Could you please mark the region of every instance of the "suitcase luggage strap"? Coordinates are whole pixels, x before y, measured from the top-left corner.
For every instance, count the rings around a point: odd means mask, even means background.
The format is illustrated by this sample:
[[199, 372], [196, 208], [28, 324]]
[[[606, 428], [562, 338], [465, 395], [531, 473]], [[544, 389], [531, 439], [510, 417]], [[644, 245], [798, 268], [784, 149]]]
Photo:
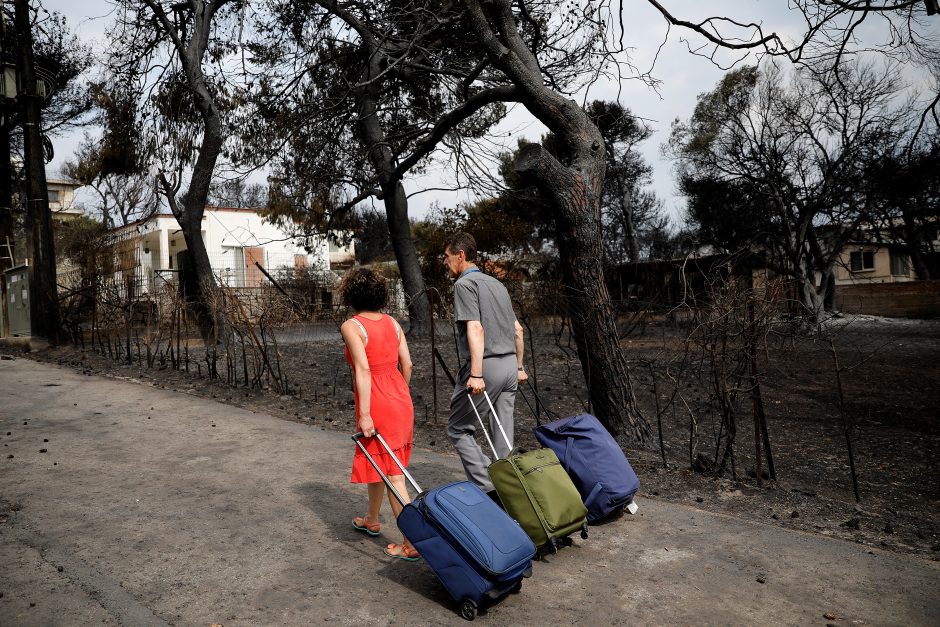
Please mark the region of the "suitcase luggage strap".
[[[352, 436], [353, 440], [379, 475], [384, 483], [400, 504], [404, 507], [406, 504], [403, 498], [392, 484], [386, 475], [379, 467], [373, 458], [362, 443], [361, 439], [366, 437], [361, 431]], [[380, 434], [376, 432], [375, 436], [405, 476], [417, 493], [422, 491], [420, 487], [389, 446]]]
[[592, 505], [599, 495], [603, 489], [602, 483], [598, 482], [594, 486], [588, 495], [584, 500], [584, 504], [587, 509], [590, 510]]
[[574, 441], [574, 438], [569, 436], [566, 440], [565, 451], [564, 457], [560, 460], [562, 464], [566, 471], [570, 473], [570, 460], [573, 453], [573, 449], [572, 445]]

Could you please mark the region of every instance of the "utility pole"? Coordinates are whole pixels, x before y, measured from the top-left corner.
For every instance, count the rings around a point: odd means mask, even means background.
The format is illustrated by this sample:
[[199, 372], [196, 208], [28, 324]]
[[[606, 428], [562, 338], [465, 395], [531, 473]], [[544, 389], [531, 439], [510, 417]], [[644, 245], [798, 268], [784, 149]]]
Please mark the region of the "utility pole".
[[4, 93], [0, 99], [0, 317], [2, 321], [0, 336], [9, 336], [9, 319], [6, 283], [3, 276], [5, 271], [13, 265], [13, 248], [14, 234], [12, 210], [12, 182], [13, 176], [10, 152], [10, 126], [11, 122], [8, 118], [8, 107], [12, 107], [14, 94], [8, 93], [11, 86], [15, 92], [15, 75], [12, 63], [12, 18], [5, 6], [0, 5], [0, 69], [3, 73], [0, 80], [4, 81], [3, 88]]
[[53, 343], [58, 343], [61, 331], [56, 276], [56, 263], [51, 213], [49, 206], [41, 132], [41, 107], [44, 97], [39, 93], [34, 63], [29, 4], [28, 0], [14, 0], [15, 14], [15, 26], [20, 53], [18, 57], [18, 69], [20, 80], [20, 90], [17, 97], [22, 113], [24, 132], [24, 150], [27, 186], [27, 200], [26, 223], [28, 233], [27, 242], [27, 254], [29, 259], [31, 335], [42, 337]]
[[7, 125], [6, 102], [0, 102], [0, 309], [0, 318], [2, 318], [2, 328], [0, 328], [0, 336], [9, 336], [9, 319], [6, 282], [3, 275], [5, 271], [13, 266], [13, 249], [14, 235], [12, 209], [12, 166], [10, 156], [10, 130]]

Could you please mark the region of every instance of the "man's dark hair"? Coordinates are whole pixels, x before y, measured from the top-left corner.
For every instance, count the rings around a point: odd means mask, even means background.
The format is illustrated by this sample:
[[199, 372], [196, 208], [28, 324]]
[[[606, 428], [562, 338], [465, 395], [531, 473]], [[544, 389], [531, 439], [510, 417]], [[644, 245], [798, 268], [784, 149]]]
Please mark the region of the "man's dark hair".
[[471, 262], [475, 262], [477, 255], [477, 248], [475, 240], [469, 233], [463, 232], [457, 232], [449, 236], [444, 240], [445, 246], [445, 250], [449, 249], [452, 253], [456, 253], [460, 251], [464, 251], [466, 261]]
[[384, 308], [388, 301], [388, 291], [384, 277], [366, 268], [358, 268], [349, 271], [342, 280], [339, 289], [343, 304], [357, 311], [378, 311]]

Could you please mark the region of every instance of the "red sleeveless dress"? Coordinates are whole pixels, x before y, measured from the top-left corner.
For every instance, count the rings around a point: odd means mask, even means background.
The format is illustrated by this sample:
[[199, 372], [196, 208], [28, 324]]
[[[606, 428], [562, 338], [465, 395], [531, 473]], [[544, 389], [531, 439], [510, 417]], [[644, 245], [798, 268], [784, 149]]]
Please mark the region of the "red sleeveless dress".
[[[405, 467], [409, 463], [413, 439], [414, 411], [409, 389], [398, 367], [398, 348], [399, 342], [396, 325], [391, 317], [384, 315], [378, 320], [372, 320], [358, 315], [353, 318], [362, 325], [368, 337], [365, 348], [371, 375], [371, 390], [370, 413], [376, 428]], [[356, 447], [352, 466], [351, 483], [372, 483], [382, 480], [361, 451]], [[401, 475], [400, 470], [376, 438], [366, 438], [361, 441], [386, 475]], [[359, 392], [355, 389], [355, 402], [357, 421], [359, 414]], [[347, 348], [345, 353], [348, 364], [352, 365], [351, 357]]]

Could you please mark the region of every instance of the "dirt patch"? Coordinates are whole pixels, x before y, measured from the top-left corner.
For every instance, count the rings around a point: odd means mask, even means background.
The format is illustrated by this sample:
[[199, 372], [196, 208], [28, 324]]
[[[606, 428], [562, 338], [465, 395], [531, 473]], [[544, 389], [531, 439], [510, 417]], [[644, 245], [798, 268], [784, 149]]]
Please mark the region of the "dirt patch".
[[[940, 560], [940, 478], [936, 461], [939, 450], [937, 425], [940, 397], [940, 321], [913, 321], [850, 317], [833, 321], [835, 343], [843, 369], [844, 413], [840, 409], [829, 343], [793, 337], [770, 343], [762, 353], [762, 385], [777, 479], [758, 487], [754, 470], [752, 422], [747, 408], [738, 414], [734, 475], [715, 476], [691, 471], [691, 461], [700, 454], [714, 459], [717, 421], [707, 415], [696, 416], [694, 444], [690, 450], [690, 420], [687, 412], [668, 410], [662, 420], [666, 467], [656, 440], [650, 450], [624, 446], [641, 480], [640, 499], [665, 499], [764, 523], [825, 535]], [[306, 334], [294, 328], [290, 341], [281, 343], [281, 370], [288, 374], [289, 395], [267, 389], [232, 387], [207, 379], [194, 356], [188, 372], [115, 362], [93, 351], [62, 347], [31, 354], [30, 358], [72, 367], [86, 374], [111, 376], [226, 402], [323, 429], [351, 432], [354, 425], [350, 379], [338, 334]], [[569, 340], [546, 329], [535, 334], [535, 373], [544, 402], [561, 416], [585, 412], [586, 388]], [[410, 345], [416, 366], [411, 388], [416, 410], [416, 446], [451, 452], [444, 430], [451, 386], [438, 366], [436, 388], [432, 383], [430, 341], [418, 340]], [[623, 340], [636, 376], [637, 401], [642, 412], [653, 421], [656, 411], [647, 363], [653, 363], [662, 402], [670, 393], [660, 375], [681, 348], [682, 330], [664, 327], [646, 327], [642, 336]], [[521, 398], [517, 403], [516, 444], [535, 448], [534, 419]], [[860, 503], [854, 501], [842, 415], [848, 419], [859, 481]], [[439, 336], [437, 344], [448, 364], [457, 363], [451, 336]], [[687, 396], [695, 397], [694, 384], [688, 383]]]

